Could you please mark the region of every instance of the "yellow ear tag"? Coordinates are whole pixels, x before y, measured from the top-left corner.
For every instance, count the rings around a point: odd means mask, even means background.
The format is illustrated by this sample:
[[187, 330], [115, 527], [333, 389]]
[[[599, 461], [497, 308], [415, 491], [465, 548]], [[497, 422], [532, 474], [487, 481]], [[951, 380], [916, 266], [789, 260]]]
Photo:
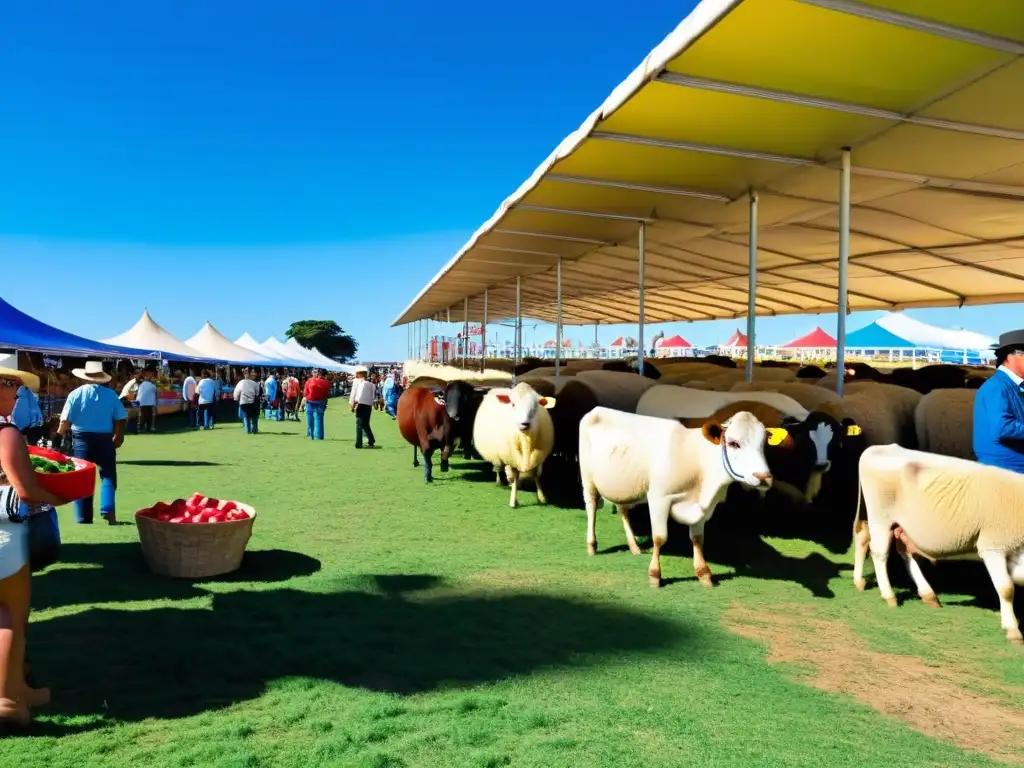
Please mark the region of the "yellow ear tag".
[[788, 435], [788, 431], [783, 428], [767, 428], [766, 430], [768, 437], [768, 445], [773, 446], [778, 446], [785, 440]]
[[855, 425], [848, 425], [846, 434], [849, 436], [858, 436], [862, 434], [862, 430], [860, 426], [853, 424]]

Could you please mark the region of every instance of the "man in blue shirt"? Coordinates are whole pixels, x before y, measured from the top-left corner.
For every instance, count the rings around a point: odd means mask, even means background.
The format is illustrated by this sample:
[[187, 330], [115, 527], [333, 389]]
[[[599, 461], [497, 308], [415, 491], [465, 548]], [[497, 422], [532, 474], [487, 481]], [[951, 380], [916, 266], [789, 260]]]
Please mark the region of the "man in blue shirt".
[[1019, 472], [1024, 472], [1024, 372], [1024, 329], [1001, 334], [996, 350], [997, 370], [977, 392], [974, 409], [973, 444], [974, 452], [979, 462]]
[[[115, 508], [116, 474], [116, 449], [123, 444], [127, 412], [117, 394], [106, 385], [112, 378], [103, 371], [102, 362], [87, 361], [84, 368], [72, 370], [73, 375], [87, 383], [71, 392], [62, 410], [58, 432], [63, 436], [71, 433], [74, 456], [95, 463], [98, 468], [100, 480], [100, 514], [110, 525], [116, 524]], [[92, 524], [93, 520], [93, 496], [74, 502], [77, 523]]]

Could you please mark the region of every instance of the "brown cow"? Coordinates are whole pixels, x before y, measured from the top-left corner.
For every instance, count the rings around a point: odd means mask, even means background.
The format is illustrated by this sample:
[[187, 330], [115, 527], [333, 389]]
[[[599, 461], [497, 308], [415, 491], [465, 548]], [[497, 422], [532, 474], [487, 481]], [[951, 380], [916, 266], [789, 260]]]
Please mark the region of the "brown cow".
[[432, 482], [432, 463], [431, 458], [434, 451], [441, 447], [441, 459], [440, 468], [442, 472], [447, 472], [449, 468], [448, 460], [453, 448], [454, 436], [449, 417], [445, 407], [443, 393], [420, 387], [410, 387], [400, 396], [397, 408], [397, 420], [400, 432], [404, 439], [413, 446], [413, 466], [418, 467], [417, 448], [424, 454], [424, 479], [426, 483]]

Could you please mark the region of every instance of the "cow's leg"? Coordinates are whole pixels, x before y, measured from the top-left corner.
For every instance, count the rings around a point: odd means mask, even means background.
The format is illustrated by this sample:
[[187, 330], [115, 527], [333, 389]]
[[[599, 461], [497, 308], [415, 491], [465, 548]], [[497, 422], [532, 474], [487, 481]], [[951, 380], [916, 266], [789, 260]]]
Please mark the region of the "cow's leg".
[[433, 479], [432, 476], [432, 459], [433, 449], [430, 449], [423, 451], [424, 465], [424, 477], [425, 483], [431, 483]]
[[866, 520], [856, 519], [854, 526], [854, 553], [855, 557], [853, 575], [853, 581], [856, 589], [862, 591], [867, 587], [864, 572], [864, 568], [870, 544], [870, 534]]
[[1006, 631], [1007, 640], [1015, 644], [1024, 644], [1024, 640], [1013, 607], [1015, 588], [1014, 583], [1010, 576], [1006, 554], [1002, 552], [990, 551], [978, 552], [984, 562], [999, 597], [1002, 629]]
[[629, 505], [620, 504], [616, 505], [618, 514], [622, 521], [629, 549], [632, 554], [637, 556], [643, 554], [636, 541], [635, 535], [632, 529], [629, 517]]
[[440, 468], [442, 472], [449, 472], [449, 461], [452, 448], [450, 442], [444, 442], [442, 447], [440, 461]]
[[689, 526], [689, 530], [693, 551], [693, 558], [695, 575], [702, 585], [706, 587], [714, 587], [711, 571], [704, 557], [703, 547], [705, 520], [702, 520], [697, 523]]
[[588, 482], [583, 485], [583, 496], [585, 504], [587, 519], [586, 542], [588, 555], [596, 555], [597, 551], [596, 523], [596, 519], [598, 500], [598, 493], [596, 488], [593, 484]]
[[418, 456], [417, 451], [417, 446], [413, 444], [413, 466], [414, 468], [419, 466]]
[[660, 559], [662, 546], [667, 542], [668, 534], [668, 523], [670, 515], [671, 503], [669, 499], [658, 497], [648, 497], [653, 545], [652, 556], [649, 566], [649, 583], [652, 588], [658, 588], [661, 584], [662, 573]]
[[509, 465], [506, 465], [505, 469], [507, 478], [511, 488], [509, 507], [513, 508], [518, 508], [518, 485], [520, 476], [518, 471]]
[[504, 481], [503, 468], [499, 465], [494, 465], [494, 469], [496, 477], [496, 484], [500, 487], [504, 487]]
[[896, 607], [898, 603], [887, 572], [887, 561], [892, 538], [890, 527], [885, 523], [880, 524], [869, 520], [868, 525], [870, 537], [870, 549], [876, 577], [881, 596], [890, 607]]
[[901, 557], [922, 601], [928, 606], [937, 608], [941, 606], [933, 589], [927, 581], [917, 562], [903, 541], [895, 537], [894, 546]]
[[539, 504], [547, 504], [547, 500], [541, 485], [541, 477], [543, 466], [542, 464], [537, 466], [534, 473], [534, 482], [535, 480], [537, 499]]

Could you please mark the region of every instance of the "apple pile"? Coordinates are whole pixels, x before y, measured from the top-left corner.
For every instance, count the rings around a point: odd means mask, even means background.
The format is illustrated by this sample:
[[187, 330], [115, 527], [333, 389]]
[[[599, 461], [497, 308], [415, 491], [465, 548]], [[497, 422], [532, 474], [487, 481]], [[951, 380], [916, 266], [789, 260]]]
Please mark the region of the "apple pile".
[[151, 508], [139, 511], [137, 515], [163, 522], [178, 524], [224, 523], [249, 519], [249, 514], [238, 507], [236, 501], [220, 500], [195, 493], [188, 499], [177, 499], [169, 503], [159, 502]]

